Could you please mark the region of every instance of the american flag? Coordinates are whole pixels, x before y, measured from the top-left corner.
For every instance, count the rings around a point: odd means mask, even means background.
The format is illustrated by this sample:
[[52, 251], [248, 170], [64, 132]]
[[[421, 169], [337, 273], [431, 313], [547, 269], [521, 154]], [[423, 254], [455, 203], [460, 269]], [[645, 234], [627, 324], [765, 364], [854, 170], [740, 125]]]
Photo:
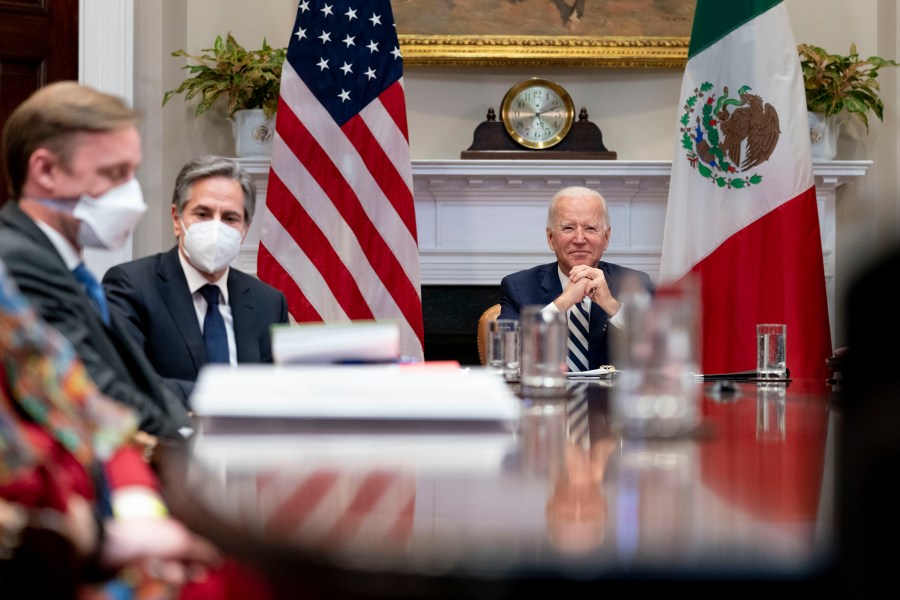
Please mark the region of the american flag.
[[395, 321], [400, 327], [400, 354], [411, 359], [423, 358], [423, 325], [416, 225], [400, 50], [390, 4], [388, 0], [302, 0], [299, 4], [283, 69], [266, 203], [261, 213], [261, 238], [257, 267], [258, 277], [286, 293], [292, 317], [298, 322]]

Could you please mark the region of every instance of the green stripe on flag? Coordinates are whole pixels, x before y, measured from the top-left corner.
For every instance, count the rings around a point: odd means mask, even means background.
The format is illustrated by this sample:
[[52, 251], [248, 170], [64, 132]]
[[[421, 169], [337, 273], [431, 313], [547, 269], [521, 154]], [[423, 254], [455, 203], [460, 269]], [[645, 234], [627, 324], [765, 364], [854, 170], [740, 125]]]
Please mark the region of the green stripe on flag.
[[726, 35], [775, 6], [784, 0], [698, 0], [696, 6], [689, 48], [688, 60], [716, 42]]

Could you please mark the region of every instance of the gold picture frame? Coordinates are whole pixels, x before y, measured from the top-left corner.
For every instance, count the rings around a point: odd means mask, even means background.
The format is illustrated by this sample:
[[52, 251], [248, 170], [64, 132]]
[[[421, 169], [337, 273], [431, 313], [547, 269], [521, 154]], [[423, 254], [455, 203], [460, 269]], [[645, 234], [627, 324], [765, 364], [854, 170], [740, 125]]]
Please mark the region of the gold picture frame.
[[648, 68], [681, 68], [686, 65], [695, 0], [496, 0], [486, 3], [482, 0], [393, 0], [393, 9], [404, 66], [484, 66], [488, 67], [537, 66]]
[[399, 39], [405, 66], [486, 66], [497, 67], [520, 66], [612, 67], [629, 68], [683, 68], [687, 60], [689, 37], [657, 38], [626, 38], [604, 37], [597, 38], [520, 36], [432, 36], [400, 35]]

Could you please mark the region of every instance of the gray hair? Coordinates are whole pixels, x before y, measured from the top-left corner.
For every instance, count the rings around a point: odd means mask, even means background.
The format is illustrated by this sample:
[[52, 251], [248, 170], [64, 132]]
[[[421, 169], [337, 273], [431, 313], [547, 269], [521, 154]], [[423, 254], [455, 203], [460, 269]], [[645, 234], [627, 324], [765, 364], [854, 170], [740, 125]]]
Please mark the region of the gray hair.
[[225, 177], [238, 182], [242, 189], [244, 197], [244, 216], [248, 226], [252, 219], [255, 212], [256, 189], [248, 172], [234, 159], [227, 157], [209, 155], [196, 158], [183, 166], [176, 179], [172, 202], [176, 209], [177, 214], [181, 215], [184, 207], [188, 201], [194, 184], [199, 181], [213, 177]]
[[603, 224], [606, 230], [610, 230], [610, 225], [609, 216], [605, 199], [598, 191], [586, 187], [576, 186], [572, 186], [561, 189], [555, 193], [550, 202], [548, 209], [546, 228], [549, 232], [556, 224], [556, 218], [557, 206], [560, 200], [566, 198], [579, 198], [581, 197], [594, 199], [602, 206]]

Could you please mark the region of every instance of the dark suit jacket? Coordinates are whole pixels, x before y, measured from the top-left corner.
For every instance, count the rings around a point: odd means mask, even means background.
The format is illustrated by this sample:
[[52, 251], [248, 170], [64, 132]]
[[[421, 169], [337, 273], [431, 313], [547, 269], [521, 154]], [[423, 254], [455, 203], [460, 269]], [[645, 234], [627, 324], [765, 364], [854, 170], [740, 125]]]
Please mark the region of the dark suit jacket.
[[42, 318], [71, 341], [92, 379], [104, 394], [135, 408], [140, 418], [140, 427], [143, 431], [163, 438], [182, 440], [179, 428], [192, 426], [189, 415], [178, 398], [162, 386], [150, 363], [131, 339], [121, 322], [114, 315], [109, 326], [104, 324], [83, 289], [46, 236], [15, 202], [9, 201], [0, 210], [0, 258], [22, 292]]
[[[553, 262], [510, 274], [501, 280], [501, 311], [499, 318], [519, 319], [522, 307], [529, 305], [546, 306], [555, 300], [562, 292], [557, 263]], [[610, 364], [608, 330], [609, 317], [600, 307], [592, 305], [590, 317], [589, 368], [593, 370], [605, 364]], [[612, 294], [617, 298], [623, 282], [630, 276], [635, 277], [646, 290], [653, 291], [652, 281], [647, 273], [600, 260], [598, 267], [603, 271]]]
[[[104, 275], [103, 282], [111, 310], [121, 316], [135, 342], [143, 349], [157, 373], [163, 377], [170, 388], [179, 390], [183, 401], [187, 402], [201, 367], [207, 363], [206, 349], [176, 245], [168, 251], [114, 266]], [[289, 322], [286, 299], [280, 291], [252, 276], [231, 267], [227, 282], [239, 363], [272, 363], [270, 328], [274, 324]]]

